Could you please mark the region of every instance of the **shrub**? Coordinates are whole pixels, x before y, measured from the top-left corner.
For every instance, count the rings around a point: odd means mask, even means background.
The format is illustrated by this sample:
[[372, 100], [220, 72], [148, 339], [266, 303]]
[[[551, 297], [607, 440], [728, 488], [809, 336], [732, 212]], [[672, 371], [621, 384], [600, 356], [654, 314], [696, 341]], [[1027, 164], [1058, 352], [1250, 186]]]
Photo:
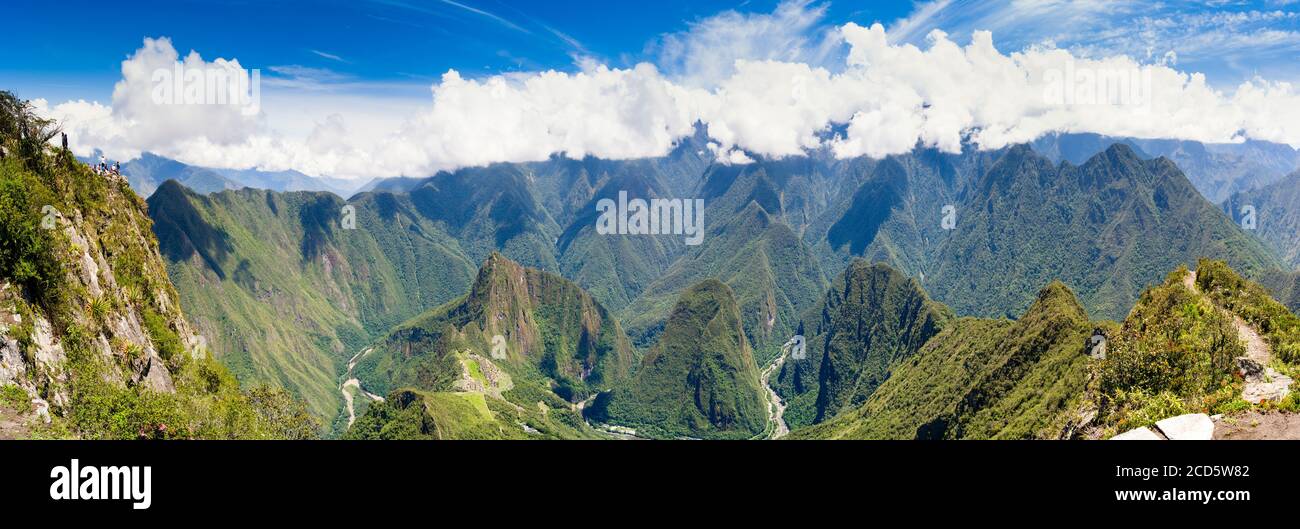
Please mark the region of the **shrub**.
[[167, 321], [156, 312], [150, 309], [144, 309], [143, 314], [144, 325], [160, 357], [172, 366], [179, 365], [179, 361], [184, 357], [184, 347], [180, 338], [170, 327]]

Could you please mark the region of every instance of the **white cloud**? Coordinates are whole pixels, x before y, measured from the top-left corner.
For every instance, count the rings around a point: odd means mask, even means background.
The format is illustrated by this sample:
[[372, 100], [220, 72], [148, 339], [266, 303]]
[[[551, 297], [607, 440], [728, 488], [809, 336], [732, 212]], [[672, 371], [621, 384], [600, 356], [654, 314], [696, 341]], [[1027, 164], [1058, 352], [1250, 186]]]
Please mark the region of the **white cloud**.
[[[451, 70], [431, 87], [430, 97], [418, 103], [364, 98], [331, 107], [276, 107], [300, 118], [291, 138], [258, 120], [217, 108], [160, 108], [149, 103], [149, 70], [183, 62], [166, 39], [150, 40], [126, 61], [111, 106], [81, 101], [40, 108], [65, 122], [80, 153], [94, 146], [122, 159], [146, 149], [193, 164], [221, 167], [295, 168], [308, 174], [350, 177], [423, 176], [440, 170], [499, 162], [539, 161], [555, 154], [621, 159], [664, 155], [700, 121], [706, 125], [714, 155], [725, 163], [749, 163], [757, 156], [784, 157], [826, 147], [839, 157], [882, 156], [910, 151], [917, 143], [955, 152], [968, 140], [988, 149], [1031, 140], [1052, 131], [1223, 142], [1251, 138], [1300, 145], [1300, 94], [1288, 83], [1253, 80], [1227, 91], [1212, 88], [1203, 75], [1176, 70], [1173, 55], [1084, 57], [1077, 51], [1043, 45], [1012, 53], [998, 51], [991, 32], [975, 31], [965, 46], [934, 30], [921, 46], [894, 41], [882, 25], [847, 24], [826, 35], [798, 41], [778, 21], [803, 21], [802, 35], [819, 35], [820, 7], [799, 1], [784, 3], [774, 15], [725, 14], [693, 24], [691, 33], [665, 39], [682, 51], [669, 74], [646, 62], [630, 68], [610, 68], [586, 57], [572, 73], [552, 71], [468, 79]], [[803, 50], [820, 50], [821, 42], [836, 42], [833, 52], [772, 57], [772, 49], [753, 45], [771, 31]], [[1136, 99], [1100, 104], [1090, 101], [1109, 88], [1098, 76], [1118, 76], [1137, 83]], [[373, 107], [386, 118], [340, 111], [338, 107]], [[183, 64], [239, 66], [234, 60], [206, 63], [192, 52]], [[319, 71], [294, 70], [302, 79]], [[734, 37], [739, 42], [731, 48], [720, 44]], [[820, 63], [811, 56], [839, 58]]]
[[[122, 79], [114, 86], [111, 108], [100, 104], [76, 101], [45, 108], [48, 114], [64, 123], [78, 151], [85, 154], [90, 148], [99, 148], [118, 157], [136, 156], [142, 148], [168, 150], [185, 142], [201, 138], [220, 144], [240, 142], [258, 129], [256, 116], [246, 115], [235, 105], [179, 104], [160, 104], [156, 99], [154, 75], [160, 71], [172, 74], [177, 66], [188, 71], [222, 71], [234, 76], [248, 76], [237, 60], [217, 59], [211, 62], [205, 61], [194, 51], [182, 59], [166, 38], [144, 40], [143, 46], [121, 64]], [[184, 91], [176, 91], [171, 97], [184, 98]]]
[[841, 48], [838, 33], [822, 25], [827, 4], [812, 4], [812, 0], [785, 0], [770, 14], [727, 11], [691, 24], [688, 31], [665, 35], [653, 46], [658, 65], [676, 81], [693, 87], [713, 87], [734, 75], [737, 60], [769, 60], [806, 63], [815, 66], [827, 66]]
[[495, 76], [482, 81], [463, 79], [456, 71], [449, 71], [433, 89], [433, 109], [402, 127], [380, 159], [400, 160], [398, 168], [403, 174], [421, 174], [442, 168], [485, 164], [498, 161], [522, 161], [543, 160], [553, 153], [564, 153], [572, 157], [633, 158], [666, 154], [675, 140], [691, 132], [695, 114], [691, 105], [700, 95], [666, 81], [652, 65], [643, 64], [631, 69], [613, 69], [589, 64], [584, 71], [572, 74], [551, 71], [538, 74]]

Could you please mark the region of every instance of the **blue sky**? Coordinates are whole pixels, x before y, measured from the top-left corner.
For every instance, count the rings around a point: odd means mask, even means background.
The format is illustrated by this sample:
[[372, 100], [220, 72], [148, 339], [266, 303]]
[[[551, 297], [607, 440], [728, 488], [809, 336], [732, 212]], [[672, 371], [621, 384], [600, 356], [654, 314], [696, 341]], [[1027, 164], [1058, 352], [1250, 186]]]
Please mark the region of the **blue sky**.
[[[428, 84], [450, 68], [470, 77], [509, 71], [572, 68], [574, 54], [594, 56], [612, 65], [626, 66], [646, 58], [647, 50], [661, 34], [682, 31], [688, 23], [730, 9], [760, 12], [773, 11], [777, 1], [662, 0], [655, 2], [616, 2], [592, 0], [556, 1], [442, 0], [206, 1], [128, 2], [20, 0], [5, 10], [25, 13], [0, 53], [0, 75], [27, 97], [106, 99], [119, 76], [119, 63], [140, 46], [143, 37], [170, 37], [180, 51], [197, 50], [206, 58], [236, 57], [249, 68], [295, 65], [326, 70], [357, 80]], [[827, 21], [855, 19], [889, 21], [910, 13], [910, 3], [874, 2], [853, 10], [855, 2], [833, 3]]]
[[[865, 27], [881, 23], [891, 47], [910, 43], [928, 51], [931, 32], [940, 29], [956, 46], [970, 46], [975, 31], [988, 30], [1001, 56], [1028, 50], [1061, 49], [1082, 60], [1124, 55], [1141, 65], [1161, 65], [1185, 74], [1204, 73], [1206, 89], [1178, 87], [1178, 105], [1213, 100], [1221, 111], [1206, 114], [1217, 122], [1181, 124], [1191, 137], [1224, 139], [1227, 131], [1252, 127], [1269, 140], [1300, 142], [1300, 133], [1272, 123], [1254, 123], [1235, 106], [1241, 82], [1256, 80], [1300, 84], [1300, 0], [1110, 0], [942, 0], [915, 2], [844, 0], [661, 0], [654, 2], [575, 0], [352, 0], [166, 1], [132, 2], [10, 0], [4, 11], [19, 14], [23, 24], [11, 24], [0, 52], [0, 87], [53, 106], [84, 99], [52, 112], [75, 131], [79, 148], [105, 148], [126, 157], [147, 149], [210, 164], [298, 168], [312, 174], [370, 176], [368, 171], [345, 169], [321, 156], [339, 143], [334, 137], [379, 138], [419, 139], [380, 159], [406, 154], [423, 161], [381, 170], [419, 172], [475, 161], [537, 158], [550, 147], [573, 153], [646, 154], [639, 150], [568, 135], [492, 155], [494, 145], [461, 145], [431, 138], [468, 134], [491, 138], [514, 130], [466, 130], [438, 125], [493, 115], [491, 102], [477, 116], [436, 108], [435, 91], [450, 70], [472, 83], [461, 96], [493, 92], [485, 83], [499, 75], [512, 86], [545, 79], [532, 73], [554, 70], [573, 76], [599, 65], [620, 72], [604, 89], [626, 89], [638, 64], [652, 65], [673, 94], [675, 90], [717, 90], [735, 75], [736, 59], [769, 60], [841, 74], [853, 68], [843, 30], [850, 23]], [[138, 114], [114, 93], [126, 60], [138, 56], [152, 38], [166, 38], [164, 49], [183, 57], [193, 49], [209, 62], [222, 57], [262, 71], [266, 92], [263, 112], [245, 137], [196, 129], [204, 119], [190, 119], [191, 128], [174, 116]], [[711, 113], [719, 145], [760, 153], [788, 153], [808, 136], [799, 129], [781, 139], [744, 138], [743, 123], [716, 115], [726, 110], [680, 102], [665, 115], [641, 116], [633, 109], [591, 120], [635, 133], [619, 140], [663, 142], [658, 130], [636, 130], [649, 124], [677, 135], [677, 113]], [[510, 95], [523, 103], [506, 119], [540, 111], [599, 114], [602, 108], [558, 107], [556, 95], [532, 88]], [[1174, 125], [1153, 131], [1115, 121], [1064, 120], [1062, 128], [1165, 135], [1180, 132]], [[843, 108], [819, 108], [797, 114], [844, 120], [885, 104], [874, 99]], [[173, 142], [145, 141], [131, 126], [157, 128], [176, 138]], [[911, 96], [932, 98], [935, 90], [912, 78]], [[961, 116], [989, 106], [987, 101], [970, 100]], [[931, 127], [921, 126], [920, 141], [938, 144]], [[899, 63], [895, 77], [916, 76], [907, 63]], [[930, 102], [889, 116], [914, 114]], [[1271, 94], [1292, 91], [1270, 84]], [[935, 53], [931, 67], [947, 59]], [[292, 150], [315, 140], [315, 148]], [[869, 151], [881, 153], [878, 138]]]
[[[334, 72], [334, 79], [429, 83], [450, 68], [470, 77], [508, 71], [572, 68], [574, 54], [593, 56], [615, 67], [652, 59], [659, 36], [682, 31], [691, 23], [727, 10], [764, 13], [774, 10], [777, 0], [660, 0], [655, 2], [470, 0], [166, 1], [129, 2], [16, 0], [5, 11], [20, 14], [24, 23], [11, 26], [0, 54], [0, 76], [26, 97], [106, 99], [119, 75], [119, 63], [147, 37], [170, 37], [180, 51], [198, 50], [206, 57], [238, 57], [246, 67], [301, 66]], [[1177, 52], [1184, 66], [1209, 73], [1216, 84], [1232, 84], [1251, 74], [1296, 79], [1300, 56], [1300, 2], [1285, 0], [1194, 2], [1176, 1], [1117, 3], [1110, 9], [1096, 7], [1097, 2], [1010, 2], [996, 1], [904, 2], [839, 0], [829, 2], [823, 25], [884, 23], [889, 28], [912, 16], [905, 39], [920, 44], [930, 29], [941, 28], [962, 43], [973, 29], [994, 29], [995, 41], [1004, 52], [1041, 42], [1142, 55], [1151, 47], [1156, 53]], [[1268, 20], [1257, 14], [1272, 12], [1291, 15]]]

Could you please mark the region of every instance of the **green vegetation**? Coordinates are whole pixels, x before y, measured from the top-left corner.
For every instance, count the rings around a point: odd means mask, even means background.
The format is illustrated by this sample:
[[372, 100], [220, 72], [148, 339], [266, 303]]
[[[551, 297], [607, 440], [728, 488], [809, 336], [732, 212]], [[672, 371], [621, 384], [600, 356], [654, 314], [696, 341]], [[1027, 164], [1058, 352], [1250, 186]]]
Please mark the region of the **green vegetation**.
[[692, 287], [684, 293], [669, 317], [659, 341], [647, 354], [634, 381], [597, 399], [588, 415], [593, 421], [635, 428], [639, 435], [661, 438], [683, 437], [725, 439], [747, 439], [762, 433], [768, 424], [767, 402], [750, 346], [741, 325], [740, 310], [729, 287], [717, 280], [706, 280]]
[[639, 345], [648, 346], [654, 342], [674, 304], [684, 290], [704, 280], [712, 278], [722, 281], [733, 291], [739, 304], [746, 336], [755, 349], [757, 358], [764, 363], [775, 357], [781, 345], [794, 335], [800, 314], [816, 302], [825, 289], [826, 282], [815, 257], [788, 225], [771, 215], [756, 202], [749, 202], [743, 209], [716, 228], [710, 225], [709, 242], [689, 252], [622, 312], [630, 332]]
[[[4, 308], [14, 306], [23, 323], [4, 331], [15, 338], [23, 350], [27, 369], [18, 382], [27, 390], [5, 386], [6, 400], [24, 398], [29, 390], [51, 403], [52, 424], [37, 426], [35, 436], [99, 439], [173, 438], [280, 438], [279, 431], [262, 412], [262, 407], [244, 394], [228, 371], [209, 356], [198, 354], [185, 340], [190, 334], [175, 292], [168, 281], [143, 203], [122, 180], [96, 175], [66, 152], [53, 150], [45, 143], [59, 132], [49, 123], [33, 116], [30, 105], [0, 91], [0, 144], [8, 154], [0, 167], [0, 280], [19, 287], [0, 292]], [[129, 322], [140, 321], [147, 337], [135, 334]], [[314, 425], [300, 425], [304, 436], [315, 436]], [[53, 361], [34, 362], [37, 353]]]
[[1222, 209], [1232, 219], [1242, 219], [1243, 209], [1247, 206], [1253, 207], [1255, 224], [1253, 234], [1272, 248], [1288, 266], [1287, 270], [1300, 269], [1300, 171], [1296, 171], [1288, 176], [1270, 184], [1234, 194], [1222, 203]]
[[791, 433], [794, 438], [907, 439], [914, 438], [1056, 438], [1068, 426], [1084, 397], [1089, 361], [1085, 350], [1091, 327], [1086, 314], [1072, 292], [1059, 282], [1042, 289], [1032, 307], [1018, 322], [963, 318], [954, 320], [914, 355], [897, 363], [891, 376], [859, 407], [842, 413], [825, 423]]
[[1229, 310], [1246, 321], [1266, 337], [1275, 355], [1285, 363], [1300, 364], [1300, 319], [1285, 306], [1274, 300], [1264, 288], [1239, 276], [1222, 261], [1202, 260], [1198, 266], [1197, 285], [1219, 305]]
[[[399, 325], [355, 366], [354, 374], [368, 390], [407, 398], [372, 404], [347, 435], [351, 438], [382, 438], [438, 434], [437, 438], [569, 438], [594, 436], [571, 404], [613, 388], [630, 377], [637, 358], [621, 327], [601, 305], [574, 283], [552, 274], [527, 268], [494, 253], [487, 258], [469, 294]], [[425, 405], [422, 413], [409, 411], [415, 395]]]
[[958, 313], [996, 317], [1016, 314], [1031, 302], [1033, 294], [1042, 284], [1059, 279], [1077, 291], [1090, 313], [1103, 318], [1121, 320], [1147, 286], [1158, 283], [1168, 271], [1204, 256], [1225, 260], [1248, 275], [1282, 266], [1265, 246], [1248, 235], [1194, 189], [1180, 170], [1166, 159], [1140, 160], [1131, 148], [1119, 143], [1080, 166], [1054, 164], [1023, 146], [1012, 148], [981, 177], [969, 194], [974, 200], [959, 207], [958, 227], [938, 253], [940, 260], [926, 272], [926, 284], [933, 297], [953, 307]]
[[[67, 428], [78, 437], [86, 439], [309, 439], [319, 436], [319, 425], [305, 417], [279, 414], [264, 395], [255, 390], [252, 395], [241, 392], [235, 378], [211, 358], [184, 362], [173, 376], [177, 387], [174, 393], [156, 391], [142, 386], [127, 387], [103, 381], [104, 370], [110, 368], [81, 352], [70, 358], [74, 380], [70, 413], [65, 419]], [[290, 397], [280, 396], [279, 408], [294, 406]], [[74, 344], [70, 349], [77, 352], [82, 347]]]
[[888, 378], [894, 364], [913, 355], [953, 317], [946, 307], [929, 299], [917, 283], [886, 265], [872, 265], [863, 260], [855, 260], [825, 293], [825, 300], [808, 310], [800, 326], [806, 338], [806, 359], [787, 359], [772, 384], [789, 404], [784, 416], [791, 428], [817, 423], [834, 416], [842, 408], [859, 406]]
[[[792, 432], [793, 438], [1015, 438], [1106, 437], [1186, 413], [1233, 413], [1253, 408], [1242, 398], [1237, 359], [1247, 354], [1233, 321], [1234, 313], [1268, 334], [1269, 340], [1284, 347], [1295, 317], [1266, 295], [1261, 287], [1242, 279], [1222, 262], [1203, 260], [1199, 266], [1195, 291], [1187, 287], [1188, 271], [1184, 266], [1169, 274], [1163, 284], [1145, 290], [1123, 324], [1090, 324], [1082, 308], [1065, 286], [1057, 282], [1042, 291], [1028, 313], [1016, 322], [963, 318], [953, 321], [912, 356], [895, 362], [891, 376], [859, 407], [841, 413], [828, 422]], [[1107, 338], [1105, 360], [1091, 360], [1086, 353], [1093, 333], [1099, 331]], [[1293, 409], [1298, 401], [1290, 397], [1282, 402], [1265, 404], [1265, 409]], [[1294, 372], [1293, 365], [1281, 364], [1282, 371]]]
[[566, 409], [547, 409], [543, 412], [543, 406], [522, 407], [475, 392], [430, 392], [405, 389], [392, 392], [383, 402], [372, 403], [365, 414], [359, 417], [342, 438], [349, 440], [483, 440], [506, 439], [561, 439], [592, 438], [594, 433], [586, 430], [576, 413]]
[[[203, 196], [168, 181], [149, 199], [149, 207], [169, 272], [192, 319], [210, 340], [210, 346], [243, 382], [284, 388], [307, 401], [313, 416], [328, 424], [347, 419], [338, 387], [347, 360], [373, 340], [406, 319], [458, 296], [473, 277], [473, 266], [463, 255], [456, 242], [416, 214], [410, 202], [387, 195], [366, 195], [348, 204], [332, 194], [303, 192], [283, 193], [246, 189]], [[357, 230], [344, 230], [341, 223], [344, 205], [355, 207]]]
[[1172, 415], [1161, 415], [1166, 411], [1194, 410], [1198, 412], [1214, 411], [1238, 397], [1240, 388], [1235, 379], [1236, 359], [1246, 354], [1230, 316], [1217, 309], [1209, 297], [1188, 290], [1183, 283], [1188, 270], [1184, 267], [1170, 274], [1165, 284], [1146, 290], [1118, 334], [1108, 339], [1108, 354], [1099, 371], [1099, 423], [1117, 426], [1117, 433], [1149, 424]]
[[19, 387], [15, 385], [2, 385], [0, 388], [0, 405], [20, 413], [27, 413], [32, 411], [31, 403], [27, 393]]
[[629, 377], [636, 362], [635, 354], [620, 325], [604, 308], [573, 282], [539, 270], [527, 269], [495, 253], [487, 258], [469, 295], [421, 315], [395, 328], [374, 350], [359, 362], [354, 372], [366, 388], [385, 393], [406, 386], [427, 390], [448, 389], [462, 377], [462, 365], [452, 352], [472, 352], [482, 358], [493, 357], [496, 336], [502, 336], [505, 359], [494, 358], [493, 364], [507, 370], [520, 385], [528, 380], [549, 388], [559, 397], [576, 403]]

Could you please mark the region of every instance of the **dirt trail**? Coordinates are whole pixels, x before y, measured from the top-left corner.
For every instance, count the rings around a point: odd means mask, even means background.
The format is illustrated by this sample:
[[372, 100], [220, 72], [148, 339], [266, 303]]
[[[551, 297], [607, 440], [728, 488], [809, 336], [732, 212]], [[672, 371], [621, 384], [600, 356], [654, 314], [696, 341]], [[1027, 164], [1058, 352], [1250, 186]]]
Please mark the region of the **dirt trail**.
[[10, 440], [27, 439], [30, 435], [30, 431], [23, 416], [4, 407], [0, 406], [0, 440]]
[[[1272, 356], [1271, 346], [1267, 342], [1250, 324], [1240, 317], [1226, 310], [1233, 318], [1233, 325], [1237, 330], [1240, 340], [1246, 344], [1247, 356], [1237, 359], [1245, 382], [1242, 398], [1255, 405], [1265, 400], [1279, 401], [1288, 394], [1293, 380], [1270, 367]], [[1200, 293], [1196, 283], [1197, 271], [1190, 271], [1184, 278], [1184, 285], [1193, 292]]]
[[1290, 440], [1300, 439], [1300, 414], [1273, 412], [1250, 411], [1244, 414], [1226, 418], [1219, 421], [1214, 432], [1214, 440]]

